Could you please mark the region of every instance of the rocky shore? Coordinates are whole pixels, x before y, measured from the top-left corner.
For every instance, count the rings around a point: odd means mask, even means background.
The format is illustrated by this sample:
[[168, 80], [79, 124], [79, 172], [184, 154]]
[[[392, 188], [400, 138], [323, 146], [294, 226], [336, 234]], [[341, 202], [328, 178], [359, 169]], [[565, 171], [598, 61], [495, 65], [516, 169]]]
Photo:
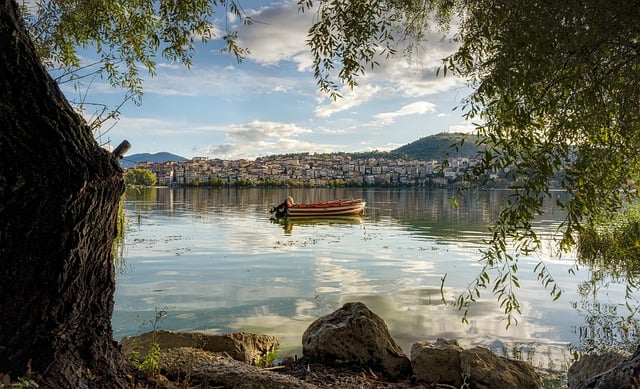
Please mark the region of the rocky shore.
[[[454, 388], [543, 388], [542, 379], [534, 369], [525, 362], [501, 357], [482, 347], [462, 349], [455, 340], [440, 339], [414, 343], [408, 358], [391, 337], [384, 321], [361, 303], [348, 303], [336, 311], [318, 319], [310, 325], [302, 336], [303, 355], [299, 360], [287, 359], [280, 366], [261, 367], [278, 346], [278, 341], [274, 336], [244, 333], [212, 335], [158, 331], [121, 339], [121, 347], [125, 354], [144, 360], [155, 347], [159, 346], [159, 353], [154, 357], [158, 375], [180, 387], [229, 388]], [[632, 357], [615, 354], [583, 358], [570, 368], [568, 383], [570, 388], [633, 388], [640, 383], [640, 352], [636, 352]]]

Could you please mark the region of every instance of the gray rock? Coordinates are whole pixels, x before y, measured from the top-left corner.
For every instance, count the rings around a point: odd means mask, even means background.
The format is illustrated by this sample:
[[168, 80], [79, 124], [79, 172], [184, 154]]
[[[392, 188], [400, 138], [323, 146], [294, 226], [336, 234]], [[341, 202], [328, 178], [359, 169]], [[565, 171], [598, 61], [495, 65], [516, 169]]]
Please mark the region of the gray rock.
[[462, 349], [455, 340], [438, 339], [435, 343], [425, 341], [414, 343], [411, 352], [411, 361], [415, 380], [432, 385], [448, 385], [454, 387], [461, 387], [465, 384], [477, 389], [490, 388], [541, 388], [543, 384], [541, 379], [531, 366], [523, 361], [513, 360], [496, 355], [486, 348], [477, 347], [467, 350]]
[[[640, 388], [640, 345], [634, 354], [615, 363], [619, 357], [611, 353], [604, 354], [601, 356], [583, 356], [580, 360], [570, 367], [568, 375], [570, 388], [575, 389], [606, 389], [610, 388], [623, 389], [632, 389]], [[590, 375], [589, 369], [594, 369]]]
[[614, 352], [609, 352], [597, 355], [582, 355], [579, 360], [573, 363], [570, 367], [567, 373], [567, 382], [569, 388], [574, 388], [593, 377], [612, 368], [625, 359], [624, 355]]
[[201, 333], [178, 333], [170, 331], [158, 330], [159, 331], [145, 333], [135, 337], [124, 337], [120, 343], [123, 353], [127, 356], [131, 356], [135, 351], [141, 360], [144, 359], [153, 343], [158, 343], [161, 350], [183, 347], [189, 347], [211, 352], [226, 353], [236, 360], [250, 364], [254, 364], [257, 360], [268, 352], [277, 348], [279, 343], [276, 337], [267, 335], [255, 334], [241, 332], [221, 335], [209, 335]]
[[471, 349], [463, 351], [460, 356], [461, 366], [461, 371], [474, 386], [479, 389], [488, 388], [507, 388], [532, 389], [542, 388], [543, 384], [540, 377], [529, 364], [523, 361], [509, 359], [504, 357], [498, 356], [486, 348], [476, 347]]
[[188, 347], [179, 347], [162, 351], [159, 360], [159, 367], [162, 374], [174, 382], [184, 383], [179, 387], [202, 388], [223, 388], [246, 389], [281, 388], [294, 389], [314, 389], [318, 386], [301, 381], [296, 378], [269, 371], [237, 361], [227, 356]]
[[410, 361], [391, 337], [385, 322], [362, 303], [346, 303], [342, 308], [313, 322], [304, 333], [302, 339], [304, 356], [313, 360], [328, 364], [341, 365], [354, 365], [367, 367], [392, 379], [406, 378], [411, 375], [411, 366]]
[[413, 373], [416, 380], [430, 384], [448, 384], [459, 388], [463, 383], [460, 371], [460, 355], [463, 350], [456, 340], [447, 340], [440, 338], [434, 343], [426, 341], [413, 343], [411, 350], [411, 361]]

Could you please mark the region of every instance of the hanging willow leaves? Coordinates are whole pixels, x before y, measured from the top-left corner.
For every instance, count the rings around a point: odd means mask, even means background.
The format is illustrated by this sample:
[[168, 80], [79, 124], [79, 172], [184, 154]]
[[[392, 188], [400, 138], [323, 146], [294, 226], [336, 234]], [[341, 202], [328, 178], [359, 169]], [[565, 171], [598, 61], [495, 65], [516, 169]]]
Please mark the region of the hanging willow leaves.
[[[354, 86], [364, 67], [372, 62], [372, 49], [388, 48], [389, 39], [414, 41], [404, 46], [415, 49], [431, 26], [445, 27], [456, 21], [458, 50], [443, 60], [442, 74], [464, 78], [473, 92], [461, 103], [462, 117], [475, 122], [481, 148], [480, 161], [468, 178], [473, 187], [486, 185], [492, 172], [505, 172], [512, 185], [512, 195], [490, 230], [491, 235], [482, 254], [482, 271], [455, 302], [464, 311], [493, 281], [492, 290], [509, 317], [520, 309], [515, 293], [519, 285], [516, 275], [518, 256], [532, 253], [540, 248], [540, 241], [531, 224], [542, 212], [544, 202], [552, 199], [551, 187], [562, 189], [569, 195], [566, 201], [556, 201], [567, 214], [559, 229], [561, 250], [574, 246], [576, 236], [598, 216], [613, 214], [626, 202], [637, 195], [632, 186], [640, 165], [640, 3], [627, 1], [543, 2], [508, 1], [497, 4], [492, 1], [368, 1], [366, 10], [351, 6], [352, 1], [330, 1], [304, 2], [303, 7], [317, 6], [316, 23], [310, 33], [309, 42], [320, 88], [334, 94], [341, 83]], [[536, 270], [540, 283], [549, 289], [553, 299], [561, 297], [561, 288], [543, 263]], [[357, 25], [357, 35], [345, 34]]]

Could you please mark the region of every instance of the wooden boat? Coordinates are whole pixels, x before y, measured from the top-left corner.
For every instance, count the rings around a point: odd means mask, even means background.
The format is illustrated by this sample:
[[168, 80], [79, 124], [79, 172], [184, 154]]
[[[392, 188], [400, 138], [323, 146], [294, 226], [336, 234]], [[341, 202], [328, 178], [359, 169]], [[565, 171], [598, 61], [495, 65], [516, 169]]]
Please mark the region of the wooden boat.
[[360, 199], [355, 200], [335, 201], [322, 203], [296, 204], [292, 205], [287, 208], [287, 216], [291, 217], [298, 216], [302, 217], [317, 216], [340, 216], [363, 215], [366, 202]]
[[366, 203], [363, 199], [351, 200], [340, 200], [318, 203], [305, 203], [295, 204], [292, 198], [288, 198], [286, 201], [271, 210], [272, 214], [274, 211], [276, 217], [316, 217], [320, 216], [324, 217], [333, 216], [344, 216], [363, 215]]

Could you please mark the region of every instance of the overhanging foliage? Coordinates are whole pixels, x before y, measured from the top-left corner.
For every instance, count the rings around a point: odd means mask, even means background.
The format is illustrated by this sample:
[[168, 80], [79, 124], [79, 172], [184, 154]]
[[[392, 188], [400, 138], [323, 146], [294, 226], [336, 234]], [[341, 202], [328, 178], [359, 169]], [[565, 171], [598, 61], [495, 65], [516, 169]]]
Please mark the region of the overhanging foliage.
[[[482, 162], [468, 178], [476, 185], [486, 184], [489, 173], [507, 168], [514, 183], [512, 196], [493, 226], [482, 257], [483, 271], [456, 302], [464, 311], [480, 294], [480, 289], [491, 288], [511, 322], [512, 314], [521, 312], [515, 291], [519, 286], [517, 272], [518, 256], [535, 251], [541, 245], [531, 223], [542, 211], [542, 203], [550, 197], [550, 182], [555, 178], [560, 187], [570, 194], [569, 200], [556, 204], [568, 213], [560, 228], [562, 249], [569, 249], [575, 242], [575, 236], [596, 217], [613, 213], [636, 194], [629, 184], [636, 178], [640, 159], [640, 5], [635, 2], [618, 1], [611, 3], [596, 1], [577, 2], [467, 1], [434, 0], [428, 1], [374, 2], [366, 19], [348, 19], [349, 11], [337, 16], [350, 1], [318, 1], [318, 20], [309, 38], [321, 90], [335, 88], [332, 77], [352, 86], [368, 66], [375, 66], [377, 57], [371, 51], [381, 47], [380, 53], [386, 53], [390, 38], [414, 40], [405, 46], [412, 50], [432, 25], [445, 29], [454, 21], [458, 29], [455, 39], [461, 44], [455, 53], [444, 59], [440, 74], [465, 78], [473, 91], [461, 107], [464, 118], [476, 121]], [[559, 298], [562, 291], [542, 262], [536, 269], [541, 283], [550, 289], [553, 298]], [[358, 25], [356, 36], [344, 36], [345, 26]]]

